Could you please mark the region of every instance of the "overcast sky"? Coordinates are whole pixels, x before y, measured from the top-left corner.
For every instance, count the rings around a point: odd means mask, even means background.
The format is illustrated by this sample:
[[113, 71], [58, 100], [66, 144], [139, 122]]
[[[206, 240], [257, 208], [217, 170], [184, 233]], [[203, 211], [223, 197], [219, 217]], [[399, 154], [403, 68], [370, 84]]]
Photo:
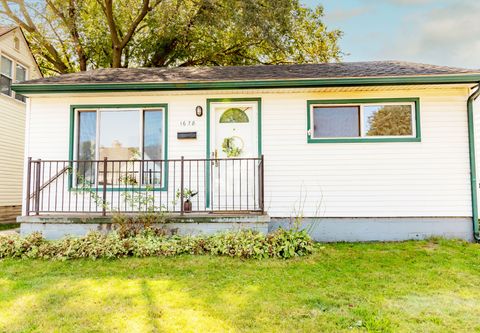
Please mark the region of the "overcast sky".
[[343, 61], [382, 60], [402, 60], [452, 66], [472, 68], [480, 68], [480, 0], [301, 0], [309, 6], [323, 5], [325, 9], [325, 21], [330, 29], [337, 28], [345, 32], [340, 44], [342, 49], [346, 54]]

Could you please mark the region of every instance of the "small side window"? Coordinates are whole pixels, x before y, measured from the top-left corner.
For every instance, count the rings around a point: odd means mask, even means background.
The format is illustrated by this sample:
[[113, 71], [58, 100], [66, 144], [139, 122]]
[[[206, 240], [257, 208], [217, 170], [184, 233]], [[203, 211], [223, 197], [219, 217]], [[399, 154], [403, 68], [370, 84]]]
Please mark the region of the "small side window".
[[309, 142], [345, 142], [386, 141], [420, 141], [420, 130], [418, 116], [418, 99], [396, 99], [391, 99], [384, 102], [380, 100], [350, 100], [337, 101], [342, 104], [334, 105], [335, 101], [309, 101], [309, 125], [308, 134]]

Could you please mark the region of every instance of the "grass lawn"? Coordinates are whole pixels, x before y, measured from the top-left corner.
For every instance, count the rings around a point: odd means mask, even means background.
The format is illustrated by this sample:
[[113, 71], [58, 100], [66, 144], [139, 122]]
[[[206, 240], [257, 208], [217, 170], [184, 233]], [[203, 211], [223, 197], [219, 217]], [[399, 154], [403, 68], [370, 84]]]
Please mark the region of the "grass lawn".
[[480, 245], [441, 240], [424, 242], [318, 245], [313, 256], [291, 260], [268, 260], [258, 261], [206, 256], [109, 260], [81, 260], [62, 262], [34, 260], [0, 260], [0, 332], [288, 332], [363, 331], [386, 332], [469, 332], [480, 331]]
[[20, 227], [20, 223], [2, 223], [4, 224], [0, 224], [0, 231], [6, 230], [15, 229]]

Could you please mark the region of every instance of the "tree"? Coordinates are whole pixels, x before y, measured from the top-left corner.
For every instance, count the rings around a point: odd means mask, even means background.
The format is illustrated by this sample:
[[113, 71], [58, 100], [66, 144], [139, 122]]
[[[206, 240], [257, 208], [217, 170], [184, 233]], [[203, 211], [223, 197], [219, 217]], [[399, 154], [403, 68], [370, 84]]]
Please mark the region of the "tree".
[[296, 0], [84, 0], [0, 0], [0, 15], [18, 25], [23, 29], [43, 72], [47, 74], [72, 72], [107, 67], [231, 65], [299, 63], [312, 63], [336, 61], [342, 57], [337, 43], [342, 33], [337, 30], [329, 31], [322, 20], [324, 14], [321, 5], [315, 9], [305, 8]]

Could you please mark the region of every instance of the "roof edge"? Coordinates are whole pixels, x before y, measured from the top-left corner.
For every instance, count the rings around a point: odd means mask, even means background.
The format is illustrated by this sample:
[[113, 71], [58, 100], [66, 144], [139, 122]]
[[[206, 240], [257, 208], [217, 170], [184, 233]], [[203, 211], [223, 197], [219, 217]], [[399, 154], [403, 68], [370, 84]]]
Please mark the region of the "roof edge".
[[9, 33], [18, 28], [20, 27], [14, 25], [12, 26], [8, 26], [8, 28], [4, 31], [1, 33], [0, 32], [0, 37], [5, 35]]
[[480, 74], [465, 74], [463, 75], [443, 75], [421, 76], [379, 77], [308, 79], [268, 80], [230, 81], [196, 82], [176, 83], [172, 82], [146, 83], [102, 83], [70, 84], [13, 84], [12, 89], [16, 92], [22, 94], [45, 94], [81, 92], [99, 92], [136, 91], [163, 91], [186, 90], [208, 90], [233, 89], [288, 88], [317, 87], [337, 87], [360, 86], [395, 85], [446, 84], [457, 84], [476, 83], [480, 82]]

